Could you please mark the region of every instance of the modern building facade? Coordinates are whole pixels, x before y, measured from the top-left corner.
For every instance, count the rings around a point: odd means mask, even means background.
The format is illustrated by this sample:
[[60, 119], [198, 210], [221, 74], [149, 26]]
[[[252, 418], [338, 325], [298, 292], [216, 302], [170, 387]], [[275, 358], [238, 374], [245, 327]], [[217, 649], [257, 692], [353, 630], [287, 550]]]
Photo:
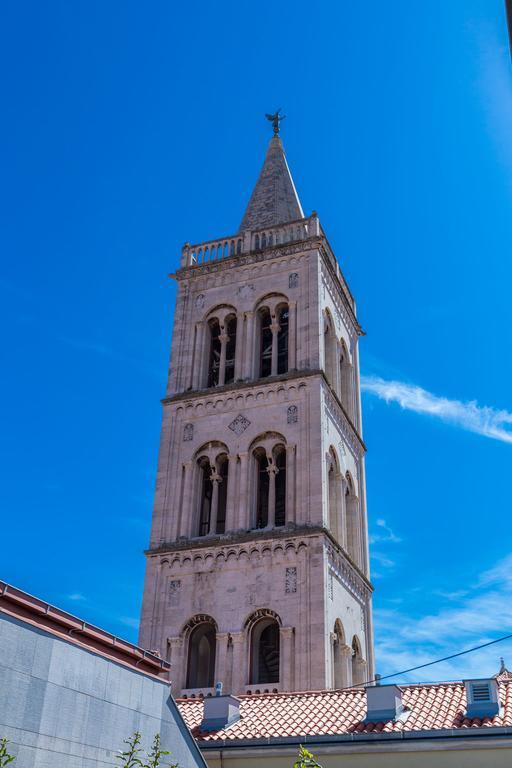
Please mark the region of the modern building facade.
[[170, 750], [181, 768], [205, 768], [205, 763], [172, 698], [169, 676], [169, 664], [144, 650], [16, 588], [0, 581], [0, 737], [9, 740], [8, 751], [16, 757], [14, 765], [20, 768], [102, 768], [119, 765], [118, 752], [126, 746], [122, 743], [136, 731], [142, 734], [142, 746], [148, 751], [155, 734], [160, 734], [163, 748]]
[[369, 580], [364, 454], [361, 426], [358, 344], [362, 331], [357, 319], [355, 302], [316, 214], [304, 215], [275, 126], [264, 164], [237, 234], [182, 248], [181, 266], [173, 276], [178, 284], [168, 388], [163, 404], [163, 419], [151, 540], [149, 545], [140, 634], [141, 646], [158, 650], [172, 665], [175, 694], [197, 696], [210, 694], [217, 680], [231, 693], [340, 688], [373, 678], [372, 586]]

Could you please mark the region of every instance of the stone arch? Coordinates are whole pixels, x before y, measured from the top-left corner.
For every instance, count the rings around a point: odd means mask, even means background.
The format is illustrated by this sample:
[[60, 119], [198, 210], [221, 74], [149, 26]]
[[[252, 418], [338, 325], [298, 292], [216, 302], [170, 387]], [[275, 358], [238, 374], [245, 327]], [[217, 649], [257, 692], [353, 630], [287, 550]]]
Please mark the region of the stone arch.
[[351, 659], [352, 679], [352, 685], [356, 686], [361, 685], [366, 682], [365, 678], [366, 664], [362, 655], [361, 644], [357, 635], [353, 635], [351, 646], [352, 655]]
[[280, 629], [282, 625], [280, 617], [273, 611], [269, 609], [261, 609], [250, 615], [243, 626], [248, 635], [249, 665], [249, 684], [274, 684], [279, 682], [281, 673]]
[[350, 661], [351, 650], [346, 644], [346, 637], [341, 619], [337, 618], [334, 624], [334, 630], [332, 634], [332, 684], [334, 689], [344, 688], [350, 684], [351, 672], [349, 667]]
[[211, 688], [214, 684], [214, 679], [216, 655], [216, 637], [218, 629], [217, 624], [211, 616], [204, 614], [195, 616], [187, 622], [182, 632], [187, 644], [187, 658], [186, 687], [190, 689], [199, 688]]

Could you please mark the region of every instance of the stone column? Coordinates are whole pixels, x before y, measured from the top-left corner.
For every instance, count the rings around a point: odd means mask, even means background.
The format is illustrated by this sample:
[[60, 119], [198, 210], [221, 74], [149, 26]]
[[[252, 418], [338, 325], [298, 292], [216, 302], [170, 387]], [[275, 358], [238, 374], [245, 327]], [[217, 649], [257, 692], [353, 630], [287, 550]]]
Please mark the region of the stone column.
[[329, 633], [330, 656], [331, 678], [331, 687], [335, 689], [342, 686], [337, 686], [336, 653], [335, 655], [336, 647], [338, 640], [338, 636], [334, 631]]
[[229, 454], [228, 459], [227, 496], [226, 507], [226, 513], [225, 532], [237, 529], [236, 514], [236, 501], [235, 497], [236, 483], [236, 476], [237, 460], [238, 458], [236, 454]]
[[255, 314], [252, 310], [245, 313], [246, 321], [246, 328], [244, 358], [244, 365], [242, 373], [242, 377], [245, 379], [250, 379], [254, 377], [254, 372], [255, 362], [253, 359], [255, 345], [255, 341], [254, 337], [255, 333]]
[[182, 503], [177, 524], [176, 538], [182, 535], [188, 536], [193, 535], [192, 527], [195, 523], [195, 515], [192, 509], [193, 493], [193, 485], [194, 465], [192, 461], [184, 464], [185, 469], [183, 483], [184, 487], [182, 497]]
[[242, 358], [244, 349], [243, 345], [244, 323], [244, 313], [240, 311], [237, 315], [236, 337], [235, 346], [235, 357], [234, 380], [236, 382], [243, 378], [243, 362]]
[[[227, 681], [227, 654], [229, 633], [216, 633], [216, 654], [214, 678], [214, 685], [218, 682], [222, 682], [224, 686]], [[223, 690], [223, 693], [228, 693], [228, 690]]]
[[341, 660], [341, 677], [342, 687], [351, 687], [354, 683], [352, 679], [352, 648], [347, 645], [340, 645], [339, 651]]
[[278, 333], [280, 329], [279, 323], [278, 323], [274, 314], [272, 317], [271, 329], [272, 333], [272, 346], [271, 369], [271, 375], [276, 376], [278, 372]]
[[182, 689], [186, 687], [186, 671], [183, 659], [184, 645], [183, 638], [179, 637], [170, 637], [168, 641], [169, 656], [168, 660], [171, 664], [171, 685], [173, 696], [179, 696]]
[[250, 522], [251, 510], [249, 509], [248, 490], [248, 452], [243, 453], [239, 453], [240, 464], [239, 465], [239, 497], [236, 512], [236, 529], [247, 529], [251, 527], [251, 520]]
[[204, 362], [204, 346], [206, 334], [205, 333], [205, 322], [198, 322], [196, 325], [196, 341], [194, 358], [192, 364], [192, 389], [197, 390], [201, 388], [202, 384], [202, 374]]
[[238, 633], [231, 633], [231, 638], [233, 645], [233, 659], [232, 682], [232, 691], [235, 695], [245, 692], [245, 687], [248, 682], [247, 657], [246, 646], [246, 636], [243, 631]]
[[294, 636], [295, 630], [291, 627], [282, 627], [280, 630], [280, 667], [279, 682], [282, 691], [293, 691], [294, 687], [294, 661], [295, 657], [294, 648]]
[[267, 468], [267, 472], [269, 476], [269, 485], [268, 508], [268, 513], [267, 528], [275, 528], [275, 512], [276, 500], [275, 481], [278, 470], [272, 459], [269, 459], [269, 465]]
[[288, 338], [289, 350], [288, 354], [289, 360], [289, 364], [288, 368], [292, 371], [297, 369], [297, 354], [296, 331], [296, 301], [290, 301], [288, 305], [289, 309], [289, 340]]
[[337, 471], [336, 470], [334, 480], [334, 485], [336, 530], [333, 532], [337, 541], [343, 546], [343, 520], [342, 513], [343, 491], [343, 476], [341, 472]]
[[218, 503], [219, 485], [222, 480], [215, 467], [211, 473], [210, 477], [212, 484], [212, 497], [210, 513], [209, 533], [214, 535], [216, 532], [217, 521]]
[[221, 348], [219, 368], [219, 386], [225, 385], [226, 352], [227, 345], [228, 337], [227, 333], [224, 332], [224, 328], [222, 328], [222, 331], [219, 337], [221, 344]]
[[296, 518], [295, 501], [296, 475], [296, 463], [295, 459], [296, 455], [296, 446], [292, 444], [286, 446], [286, 498], [285, 523], [291, 522], [295, 522]]
[[347, 516], [346, 493], [346, 480], [340, 472], [340, 485], [339, 489], [340, 501], [340, 542], [343, 548], [347, 551], [348, 541], [348, 523]]

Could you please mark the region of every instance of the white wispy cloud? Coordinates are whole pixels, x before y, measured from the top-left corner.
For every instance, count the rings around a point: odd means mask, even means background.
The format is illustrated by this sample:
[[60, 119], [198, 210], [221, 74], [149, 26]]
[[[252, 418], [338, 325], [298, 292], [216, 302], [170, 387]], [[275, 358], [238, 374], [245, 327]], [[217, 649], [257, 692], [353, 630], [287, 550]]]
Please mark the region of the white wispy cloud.
[[398, 381], [390, 381], [374, 376], [362, 376], [361, 385], [362, 390], [378, 397], [388, 403], [396, 402], [404, 409], [436, 418], [442, 421], [472, 432], [507, 443], [512, 443], [512, 413], [505, 410], [499, 410], [486, 406], [479, 406], [476, 401], [463, 402], [458, 400], [453, 400], [435, 395], [418, 386]]
[[400, 537], [398, 537], [384, 519], [380, 518], [375, 521], [375, 525], [380, 529], [378, 532], [372, 532], [369, 537], [369, 543], [372, 544], [380, 542], [399, 543], [402, 541]]
[[86, 600], [87, 599], [83, 594], [78, 592], [73, 592], [75, 593], [68, 594], [67, 597], [68, 600], [76, 602], [81, 602]]
[[120, 617], [120, 622], [126, 626], [130, 627], [131, 628], [138, 629], [139, 627], [139, 619], [132, 617]]
[[[473, 585], [448, 595], [448, 603], [435, 612], [418, 617], [396, 609], [377, 610], [375, 614], [377, 667], [379, 672], [386, 674], [422, 664], [481, 644], [511, 633], [512, 623], [512, 553], [480, 576]], [[406, 675], [404, 679], [411, 681], [426, 680], [447, 680], [490, 676], [498, 671], [500, 654], [512, 660], [512, 640]], [[415, 598], [420, 607], [422, 601]]]

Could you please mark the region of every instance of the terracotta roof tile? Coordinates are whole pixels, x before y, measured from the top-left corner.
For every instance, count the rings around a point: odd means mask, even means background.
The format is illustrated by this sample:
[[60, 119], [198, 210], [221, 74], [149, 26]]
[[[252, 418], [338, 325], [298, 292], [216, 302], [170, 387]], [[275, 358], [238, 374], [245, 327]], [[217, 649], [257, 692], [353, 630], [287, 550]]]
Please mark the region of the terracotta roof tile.
[[365, 723], [366, 699], [364, 689], [294, 693], [240, 695], [240, 720], [224, 730], [202, 733], [199, 728], [203, 715], [203, 703], [201, 699], [178, 699], [177, 703], [187, 725], [199, 741], [235, 740], [362, 733], [371, 733], [449, 729], [458, 729], [505, 726], [512, 724], [512, 682], [499, 680], [500, 700], [503, 708], [498, 716], [483, 719], [466, 717], [466, 698], [464, 684], [460, 682], [399, 686], [403, 692], [403, 703], [408, 715], [405, 720], [374, 723]]

